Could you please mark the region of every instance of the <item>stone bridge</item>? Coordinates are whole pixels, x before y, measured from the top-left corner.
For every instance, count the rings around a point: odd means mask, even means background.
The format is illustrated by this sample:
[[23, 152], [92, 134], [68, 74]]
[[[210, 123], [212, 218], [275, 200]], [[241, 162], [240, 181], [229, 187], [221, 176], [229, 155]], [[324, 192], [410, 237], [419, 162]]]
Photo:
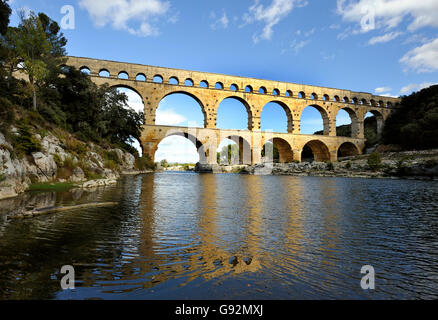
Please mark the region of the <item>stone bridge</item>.
[[[367, 112], [374, 114], [377, 120], [377, 132], [381, 133], [386, 119], [399, 103], [401, 99], [373, 95], [369, 93], [307, 85], [209, 73], [87, 58], [68, 57], [66, 64], [89, 74], [93, 82], [99, 85], [106, 83], [113, 87], [120, 87], [132, 89], [140, 95], [144, 104], [145, 121], [141, 138], [142, 150], [153, 159], [159, 143], [166, 137], [172, 135], [184, 136], [194, 143], [200, 156], [200, 163], [217, 164], [216, 151], [221, 141], [227, 137], [239, 144], [240, 156], [240, 163], [249, 164], [261, 163], [261, 151], [266, 142], [271, 141], [279, 150], [280, 162], [301, 161], [302, 150], [306, 145], [311, 148], [316, 161], [336, 161], [339, 156], [348, 156], [361, 154], [365, 145], [364, 130], [364, 119]], [[157, 125], [155, 123], [157, 109], [161, 100], [174, 93], [183, 93], [195, 99], [199, 104], [204, 115], [204, 128], [193, 128]], [[220, 103], [226, 98], [233, 98], [244, 104], [248, 114], [248, 130], [225, 130], [216, 128], [217, 112]], [[264, 106], [271, 102], [277, 103], [284, 109], [288, 120], [288, 133], [262, 132], [260, 118]], [[309, 106], [316, 108], [322, 116], [324, 128], [323, 135], [306, 135], [300, 133], [300, 120], [303, 110]], [[350, 137], [336, 137], [336, 117], [341, 108], [350, 114], [352, 132]]]

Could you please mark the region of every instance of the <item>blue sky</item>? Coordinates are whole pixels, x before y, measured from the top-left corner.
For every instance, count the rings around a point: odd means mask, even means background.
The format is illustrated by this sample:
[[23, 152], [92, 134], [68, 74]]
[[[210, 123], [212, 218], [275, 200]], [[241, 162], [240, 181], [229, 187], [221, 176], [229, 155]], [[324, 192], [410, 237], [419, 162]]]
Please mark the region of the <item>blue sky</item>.
[[[63, 30], [69, 41], [67, 51], [71, 55], [211, 72], [355, 90], [391, 96], [399, 96], [438, 82], [438, 0], [359, 0], [351, 1], [281, 0], [215, 1], [195, 0], [175, 1], [153, 0], [62, 0], [15, 0], [9, 2], [13, 9], [25, 8], [37, 12], [42, 11], [61, 23], [63, 16], [60, 9], [66, 5], [73, 6], [75, 15], [74, 29]], [[159, 109], [162, 119], [170, 119], [175, 124], [180, 125], [188, 121], [202, 122], [202, 114], [192, 101], [174, 98], [162, 102]], [[246, 114], [242, 106], [232, 100], [223, 102], [218, 117], [218, 126], [231, 128], [243, 125], [233, 121]], [[278, 106], [274, 105], [263, 111], [262, 129], [285, 130], [286, 120], [284, 112]], [[311, 133], [322, 128], [322, 121], [316, 110], [306, 109], [302, 119], [303, 133]], [[157, 159], [165, 157], [175, 160], [169, 153], [178, 145], [181, 150], [181, 143], [175, 138], [175, 143], [163, 143], [157, 153]], [[196, 153], [189, 149], [182, 158], [186, 161], [196, 161]], [[349, 123], [348, 115], [339, 114], [339, 124]], [[130, 96], [132, 105], [141, 106], [134, 96]], [[16, 24], [17, 20], [15, 14], [11, 22]]]

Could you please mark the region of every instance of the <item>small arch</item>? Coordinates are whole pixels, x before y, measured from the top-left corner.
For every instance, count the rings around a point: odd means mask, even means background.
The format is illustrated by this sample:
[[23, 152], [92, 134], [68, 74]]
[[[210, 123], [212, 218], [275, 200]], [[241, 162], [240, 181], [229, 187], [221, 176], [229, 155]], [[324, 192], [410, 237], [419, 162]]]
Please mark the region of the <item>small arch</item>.
[[160, 75], [155, 75], [153, 78], [153, 82], [156, 83], [163, 83], [163, 77]]
[[266, 88], [263, 86], [261, 87], [260, 87], [258, 92], [261, 94], [266, 94], [267, 92]]
[[293, 151], [291, 145], [285, 140], [281, 138], [273, 138], [265, 143], [262, 150], [262, 157], [264, 157], [266, 162], [290, 163], [294, 161]]
[[354, 104], [358, 104], [358, 100], [357, 97], [353, 97], [352, 99], [352, 103]]
[[326, 94], [324, 94], [323, 97], [323, 101], [329, 101], [330, 99], [328, 95]]
[[194, 86], [194, 83], [192, 79], [189, 78], [185, 80], [184, 85], [187, 86], [192, 86], [190, 87]]
[[350, 101], [348, 97], [344, 97], [343, 100], [343, 102], [347, 103], [351, 102]]
[[236, 84], [232, 84], [230, 87], [231, 92], [232, 91], [236, 91], [234, 92], [238, 91], [238, 86]]
[[310, 97], [312, 100], [318, 100], [318, 95], [316, 93], [312, 93]]
[[306, 98], [306, 94], [302, 91], [300, 91], [298, 95], [298, 99], [299, 98], [305, 99]]
[[102, 77], [109, 78], [110, 76], [110, 72], [106, 69], [101, 69], [99, 72], [99, 76]]
[[172, 76], [171, 78], [170, 76], [168, 83], [172, 85], [179, 85], [179, 80], [176, 76]]
[[88, 67], [84, 66], [82, 67], [78, 70], [81, 70], [79, 71], [87, 75], [90, 75], [91, 73], [90, 69]]
[[335, 95], [333, 101], [338, 102], [340, 102], [340, 99], [338, 95]]
[[380, 107], [384, 107], [384, 103], [381, 99], [378, 103], [379, 108]]
[[274, 89], [273, 92], [274, 97], [275, 96], [279, 96], [280, 94], [280, 93], [279, 89]]
[[373, 106], [377, 106], [377, 104], [375, 100], [373, 99], [370, 100], [370, 105]]
[[359, 151], [356, 145], [350, 142], [346, 142], [342, 144], [341, 144], [339, 148], [338, 147], [337, 155], [338, 159], [341, 158], [346, 157], [350, 157], [359, 155]]
[[369, 104], [367, 100], [365, 99], [361, 99], [361, 101], [360, 101], [362, 105], [368, 105]]
[[222, 83], [220, 82], [216, 82], [215, 87], [215, 89], [222, 90], [224, 89], [224, 87]]
[[293, 97], [293, 94], [291, 90], [287, 90], [285, 93], [285, 96], [288, 97]]
[[136, 81], [145, 82], [146, 80], [146, 75], [143, 73], [138, 73], [136, 76]]
[[123, 71], [121, 71], [120, 73], [119, 71], [118, 78], [119, 79], [129, 80], [129, 76], [127, 72]]
[[241, 136], [237, 135], [228, 136], [222, 141], [220, 143], [217, 150], [218, 156], [218, 163], [223, 165], [236, 164], [251, 164], [252, 155], [250, 143], [246, 139]]
[[387, 108], [391, 108], [392, 106], [392, 104], [389, 100], [386, 105]]
[[245, 88], [245, 92], [248, 93], [252, 93], [253, 91], [253, 89], [251, 85], [247, 85]]
[[325, 162], [330, 161], [330, 153], [328, 148], [322, 141], [318, 140], [311, 140], [303, 146], [302, 153], [301, 157], [303, 162], [310, 162], [314, 161], [319, 162]]
[[209, 88], [209, 84], [206, 80], [202, 80], [200, 83], [200, 87], [203, 88]]

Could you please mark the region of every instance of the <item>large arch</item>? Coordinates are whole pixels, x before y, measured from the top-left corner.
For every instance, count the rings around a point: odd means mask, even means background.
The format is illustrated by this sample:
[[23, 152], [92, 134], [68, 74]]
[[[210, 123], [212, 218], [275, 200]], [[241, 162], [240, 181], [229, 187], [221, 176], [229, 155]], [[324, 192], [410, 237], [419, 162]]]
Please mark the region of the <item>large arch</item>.
[[[171, 97], [176, 97], [180, 95], [188, 97], [195, 102], [200, 109], [202, 113], [202, 119], [199, 119], [200, 122], [199, 126], [206, 127], [207, 117], [204, 105], [202, 101], [195, 95], [183, 90], [177, 90], [179, 91], [174, 91], [166, 94], [161, 98], [157, 108], [155, 111], [155, 119], [157, 119], [157, 113], [161, 106], [162, 107], [163, 107], [162, 103], [167, 100], [165, 99]], [[188, 99], [181, 98], [181, 100], [187, 100], [185, 101], [181, 101], [184, 103], [189, 103]], [[156, 124], [159, 125], [160, 121], [156, 122]], [[190, 110], [195, 113], [196, 111], [194, 110]], [[174, 123], [175, 126], [178, 123]], [[178, 98], [175, 99], [178, 100]], [[191, 126], [190, 123], [189, 126]], [[199, 125], [194, 125], [197, 126]]]
[[[238, 135], [229, 135], [224, 137], [223, 137], [218, 146], [218, 152], [221, 152], [220, 159], [220, 164], [251, 164], [252, 157], [251, 146], [249, 142], [243, 137]], [[221, 153], [225, 152], [221, 146], [225, 140], [231, 140], [232, 143], [237, 145], [238, 149], [238, 155], [235, 159], [231, 159], [233, 163], [227, 163], [223, 162], [229, 157], [224, 157], [225, 155]]]
[[[300, 117], [300, 125], [301, 123], [300, 133], [303, 134], [303, 132], [303, 128], [307, 127], [306, 126], [306, 122], [310, 123], [310, 121], [303, 121], [303, 115], [305, 112], [305, 110], [309, 110], [316, 109], [319, 113], [322, 119], [322, 134], [325, 135], [329, 135], [330, 128], [329, 117], [327, 111], [322, 107], [316, 104], [306, 106], [301, 112]], [[316, 129], [316, 126], [313, 133], [309, 132], [305, 133], [304, 134], [313, 134], [316, 132], [321, 131]], [[309, 126], [308, 130], [309, 130], [313, 127]], [[315, 119], [310, 120], [313, 121], [317, 119]]]
[[[270, 108], [272, 105], [279, 106], [283, 109], [285, 116], [286, 123], [284, 127], [284, 130], [283, 128], [279, 130], [274, 130], [274, 132], [278, 132], [291, 133], [293, 130], [293, 117], [290, 109], [285, 103], [278, 101], [273, 100], [264, 105], [261, 112], [260, 117], [260, 123], [262, 130], [273, 129], [273, 128], [267, 128], [264, 124], [263, 116], [264, 112], [267, 107]], [[271, 119], [270, 118], [269, 124], [270, 124], [274, 127], [278, 127], [278, 125], [277, 121], [280, 117], [275, 117], [275, 120]], [[281, 118], [280, 121], [282, 121]], [[274, 112], [269, 112], [272, 113]]]
[[311, 140], [304, 145], [302, 149], [302, 161], [307, 160], [312, 160], [305, 156], [304, 155], [305, 149], [308, 148], [310, 149], [313, 156], [314, 161], [319, 162], [325, 162], [330, 161], [330, 153], [328, 148], [322, 141], [318, 140]]
[[[202, 142], [198, 140], [195, 136], [186, 132], [180, 131], [174, 131], [172, 130], [164, 137], [157, 143], [157, 149], [154, 154], [154, 161], [159, 161], [165, 159], [171, 162], [176, 162], [181, 163], [188, 162], [181, 158], [173, 158], [168, 156], [164, 157], [160, 155], [160, 152], [164, 152], [160, 149], [160, 145], [166, 142], [170, 142], [169, 150], [164, 150], [170, 153], [177, 152], [177, 156], [180, 157], [181, 155], [181, 151], [183, 151], [185, 147], [189, 147], [191, 144], [198, 155], [198, 161], [201, 163], [207, 163], [207, 156], [203, 146]], [[192, 143], [190, 144], [184, 144], [184, 141], [179, 139], [175, 142], [172, 141], [174, 137], [180, 137], [186, 139]], [[186, 150], [185, 154], [190, 154], [190, 152]], [[197, 161], [192, 160], [196, 163]], [[184, 148], [179, 148], [182, 146]]]
[[[272, 139], [271, 139], [265, 143], [263, 150], [265, 151], [264, 157], [269, 161], [277, 162], [282, 163], [288, 163], [293, 162], [294, 158], [293, 155], [293, 151], [291, 145], [285, 140], [281, 138], [277, 137]], [[274, 150], [269, 150], [267, 147], [266, 149], [267, 143], [272, 143], [274, 148], [278, 151], [278, 159], [275, 158]], [[271, 153], [273, 154], [268, 154]]]
[[359, 150], [357, 146], [354, 143], [350, 142], [344, 142], [344, 143], [340, 145], [338, 149], [337, 154], [338, 159], [344, 157], [348, 157], [355, 156], [359, 155]]
[[[248, 103], [243, 99], [239, 97], [235, 96], [228, 96], [221, 101], [218, 106], [217, 111], [217, 129], [227, 129], [248, 130], [252, 130], [252, 120], [253, 118], [252, 111]], [[247, 114], [247, 125], [245, 126], [236, 119], [240, 119], [240, 117], [235, 117], [235, 120], [236, 121], [224, 118], [220, 111], [221, 107], [232, 111], [235, 106], [232, 106], [233, 103], [229, 103], [232, 101], [236, 101], [240, 103], [245, 109]], [[233, 122], [233, 124], [229, 126], [225, 123], [230, 123], [228, 122]]]
[[377, 135], [379, 135], [383, 132], [384, 122], [384, 118], [382, 113], [375, 109], [370, 109], [365, 115], [364, 120], [369, 117], [367, 116], [370, 114], [375, 117], [376, 121], [376, 131]]
[[337, 129], [337, 136], [344, 136], [348, 137], [357, 138], [359, 134], [358, 121], [358, 117], [356, 113], [352, 108], [348, 107], [344, 107], [339, 109], [337, 114], [336, 121], [336, 126], [337, 128], [342, 125], [348, 125], [348, 124], [344, 122], [340, 122], [339, 116], [343, 111], [347, 113], [350, 119], [350, 130], [347, 130], [347, 128], [343, 128], [346, 134], [338, 134], [339, 129], [338, 131]]

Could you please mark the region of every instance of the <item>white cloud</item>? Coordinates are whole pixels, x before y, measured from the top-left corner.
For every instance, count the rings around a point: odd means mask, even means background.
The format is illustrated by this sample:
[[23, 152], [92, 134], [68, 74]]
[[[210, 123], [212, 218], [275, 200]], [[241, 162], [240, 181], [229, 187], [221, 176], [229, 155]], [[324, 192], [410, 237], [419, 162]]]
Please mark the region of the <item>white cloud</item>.
[[438, 37], [436, 39], [412, 50], [405, 54], [400, 60], [407, 68], [413, 69], [420, 73], [438, 71]]
[[290, 43], [289, 48], [285, 49], [284, 49], [280, 52], [283, 54], [289, 51], [291, 51], [295, 53], [296, 56], [301, 50], [303, 48], [312, 41], [308, 40], [297, 41], [296, 39], [295, 39]]
[[210, 15], [210, 19], [214, 20], [215, 21], [211, 24], [210, 25], [211, 29], [216, 30], [220, 28], [226, 29], [227, 28], [229, 24], [229, 20], [228, 18], [225, 10], [223, 10], [223, 13], [221, 17], [217, 18], [217, 16], [215, 12], [212, 12]]
[[157, 125], [177, 125], [182, 123], [187, 120], [184, 116], [177, 113], [172, 109], [164, 110], [162, 110], [158, 109], [156, 113], [156, 121], [155, 121]]
[[370, 39], [368, 43], [369, 45], [373, 45], [379, 43], [384, 43], [393, 40], [402, 34], [401, 32], [391, 32], [383, 35], [374, 37]]
[[[362, 0], [358, 1], [346, 0], [337, 0], [337, 11], [342, 17], [346, 21], [359, 23], [363, 22], [367, 15], [375, 22], [375, 28], [385, 28], [390, 29], [398, 26], [405, 18], [409, 17], [411, 22], [408, 26], [408, 30], [413, 31], [426, 26], [438, 27], [438, 21], [437, 17], [438, 7], [438, 1], [434, 0], [423, 0], [419, 1], [407, 0]], [[361, 28], [364, 33], [374, 28], [366, 29]]]
[[[132, 0], [80, 0], [79, 4], [81, 8], [86, 9], [97, 27], [103, 27], [108, 24], [118, 30], [125, 30], [132, 34], [142, 36], [149, 36], [159, 34], [159, 30], [149, 22], [155, 17], [163, 15], [168, 12], [170, 5], [169, 1], [155, 0], [144, 0], [140, 1]], [[132, 25], [135, 21], [138, 25], [135, 29]]]
[[411, 94], [413, 92], [419, 91], [424, 88], [426, 88], [435, 84], [437, 83], [428, 82], [424, 82], [426, 83], [416, 84], [410, 84], [404, 87], [400, 90], [400, 94], [405, 95]]
[[281, 20], [288, 16], [295, 6], [300, 7], [307, 5], [307, 1], [299, 0], [272, 0], [272, 3], [268, 6], [261, 5], [259, 0], [255, 0], [255, 3], [249, 8], [248, 12], [243, 17], [245, 24], [250, 24], [256, 22], [263, 22], [265, 25], [261, 34], [262, 35], [257, 34], [253, 35], [253, 40], [255, 44], [261, 40], [269, 40], [272, 38], [274, 26], [278, 24]]
[[384, 92], [389, 92], [393, 89], [389, 87], [379, 87], [374, 90], [376, 94], [380, 94]]

